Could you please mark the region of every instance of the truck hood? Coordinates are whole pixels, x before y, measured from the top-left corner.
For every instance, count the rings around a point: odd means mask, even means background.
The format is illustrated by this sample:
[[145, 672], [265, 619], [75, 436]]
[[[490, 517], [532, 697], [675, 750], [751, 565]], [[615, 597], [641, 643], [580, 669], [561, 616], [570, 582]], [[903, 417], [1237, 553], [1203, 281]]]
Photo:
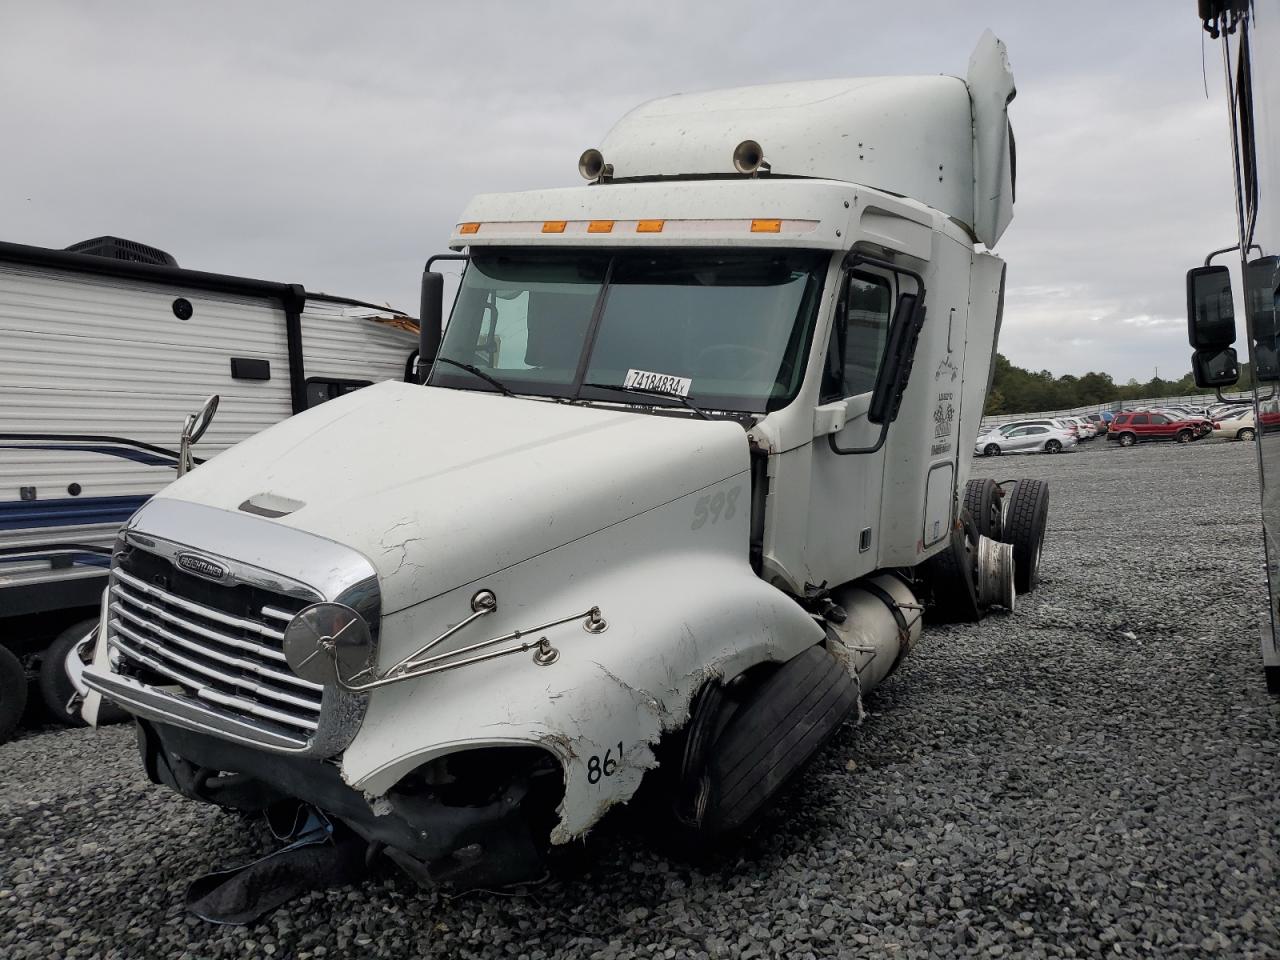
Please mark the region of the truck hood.
[[235, 511], [284, 513], [266, 520], [334, 540], [364, 553], [379, 571], [384, 613], [393, 613], [634, 516], [748, 469], [750, 459], [743, 429], [735, 423], [704, 420], [387, 382], [318, 406], [251, 437], [173, 483], [158, 496]]

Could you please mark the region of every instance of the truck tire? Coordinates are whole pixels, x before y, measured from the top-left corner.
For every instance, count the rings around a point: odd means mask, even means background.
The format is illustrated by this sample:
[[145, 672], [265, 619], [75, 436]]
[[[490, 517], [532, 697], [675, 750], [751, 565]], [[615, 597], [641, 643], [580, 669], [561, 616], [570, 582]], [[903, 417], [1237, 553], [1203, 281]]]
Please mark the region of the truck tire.
[[947, 548], [929, 558], [924, 565], [926, 577], [932, 589], [933, 603], [930, 612], [932, 619], [942, 622], [975, 622], [981, 619], [983, 612], [978, 596], [976, 576], [976, 559], [974, 555], [977, 532], [967, 510], [962, 512], [962, 523], [952, 529]]
[[858, 687], [846, 668], [822, 646], [813, 646], [796, 655], [763, 680], [736, 705], [714, 701], [707, 706], [722, 717], [701, 725], [713, 730], [723, 724], [705, 753], [705, 765], [699, 770], [685, 770], [684, 777], [695, 776], [705, 780], [706, 797], [696, 823], [684, 822], [685, 828], [694, 832], [699, 843], [713, 845], [747, 827], [751, 821], [837, 730], [858, 702]]
[[5, 647], [0, 646], [0, 744], [8, 741], [16, 729], [25, 709], [28, 695], [25, 669], [15, 655]]
[[[81, 621], [62, 631], [52, 642], [44, 653], [38, 678], [41, 697], [47, 711], [56, 722], [72, 727], [88, 726], [79, 713], [69, 714], [66, 710], [66, 704], [75, 690], [65, 672], [65, 660], [72, 647], [97, 625], [96, 618]], [[118, 706], [103, 699], [99, 706], [97, 722], [98, 727], [124, 722], [131, 716]]]
[[53, 640], [43, 654], [38, 680], [39, 690], [47, 711], [55, 721], [66, 726], [82, 727], [87, 725], [78, 712], [72, 714], [67, 712], [66, 707], [68, 701], [74, 692], [74, 688], [66, 674], [64, 664], [67, 655], [72, 647], [82, 639], [97, 623], [96, 619], [88, 619], [76, 623], [65, 629]]
[[1002, 522], [1003, 492], [997, 483], [990, 478], [970, 479], [966, 485], [963, 506], [973, 521], [979, 534], [997, 540], [1001, 540]]
[[1042, 480], [1022, 479], [1017, 482], [1011, 494], [1007, 513], [1004, 541], [1013, 545], [1015, 587], [1018, 593], [1031, 593], [1038, 583], [1040, 562], [1047, 521], [1049, 502], [1049, 486]]

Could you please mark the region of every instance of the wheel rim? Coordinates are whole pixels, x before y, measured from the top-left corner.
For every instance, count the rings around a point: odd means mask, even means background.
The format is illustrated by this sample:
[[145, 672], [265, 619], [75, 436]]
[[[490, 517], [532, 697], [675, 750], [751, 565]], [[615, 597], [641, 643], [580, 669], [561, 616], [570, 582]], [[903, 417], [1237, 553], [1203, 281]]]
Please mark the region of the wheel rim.
[[1058, 453], [1061, 449], [1061, 444], [1055, 440], [1050, 440], [1046, 445], [1047, 452], [1054, 454]]
[[1253, 440], [1255, 436], [1254, 431], [1247, 429], [1240, 431], [1240, 439], [1248, 441]]
[[1177, 442], [1183, 444], [1188, 443], [1191, 439], [1191, 433], [1184, 431], [1177, 434]]
[[986, 456], [998, 456], [1000, 453], [1000, 448], [994, 444], [988, 444], [984, 451]]
[[1122, 435], [1120, 438], [1120, 442], [1122, 446], [1131, 446], [1134, 442], [1134, 438], [1130, 435]]

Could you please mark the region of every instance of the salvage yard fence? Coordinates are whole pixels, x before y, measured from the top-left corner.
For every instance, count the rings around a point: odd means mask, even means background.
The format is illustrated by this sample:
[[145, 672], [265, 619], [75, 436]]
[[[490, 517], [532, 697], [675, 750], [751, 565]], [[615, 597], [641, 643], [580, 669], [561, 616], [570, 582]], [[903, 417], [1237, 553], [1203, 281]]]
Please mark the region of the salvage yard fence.
[[1217, 397], [1212, 394], [1193, 395], [1127, 400], [1093, 404], [1067, 409], [1026, 413], [990, 415], [982, 418], [980, 432], [985, 432], [1011, 422], [1030, 419], [1043, 419], [1068, 416], [1085, 416], [1106, 411], [1116, 412], [1141, 408], [1176, 405], [1181, 406], [1206, 407], [1217, 402]]

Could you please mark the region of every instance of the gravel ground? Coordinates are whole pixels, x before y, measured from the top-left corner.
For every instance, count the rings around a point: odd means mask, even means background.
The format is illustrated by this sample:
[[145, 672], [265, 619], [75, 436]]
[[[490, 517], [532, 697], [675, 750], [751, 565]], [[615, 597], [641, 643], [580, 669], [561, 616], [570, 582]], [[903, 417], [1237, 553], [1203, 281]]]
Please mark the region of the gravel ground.
[[0, 952], [4, 958], [190, 956], [697, 957], [808, 956], [1280, 956], [1277, 875], [1280, 858], [1280, 703], [1266, 696], [1258, 665], [1256, 625], [1265, 605], [1253, 445], [1209, 442], [1119, 450], [1098, 440], [1076, 454], [979, 460], [976, 476], [1049, 478], [1053, 495], [1041, 590], [1020, 600], [1017, 615], [928, 631], [914, 658], [869, 700], [865, 722], [847, 725], [734, 857], [697, 868], [662, 855], [623, 811], [594, 832], [579, 870], [518, 897], [479, 893], [448, 901], [388, 871], [363, 886], [307, 895], [249, 928], [222, 927], [186, 918], [180, 906], [188, 880], [213, 867], [243, 862], [263, 849], [261, 836], [236, 819], [147, 784], [127, 728], [35, 732], [0, 748]]

